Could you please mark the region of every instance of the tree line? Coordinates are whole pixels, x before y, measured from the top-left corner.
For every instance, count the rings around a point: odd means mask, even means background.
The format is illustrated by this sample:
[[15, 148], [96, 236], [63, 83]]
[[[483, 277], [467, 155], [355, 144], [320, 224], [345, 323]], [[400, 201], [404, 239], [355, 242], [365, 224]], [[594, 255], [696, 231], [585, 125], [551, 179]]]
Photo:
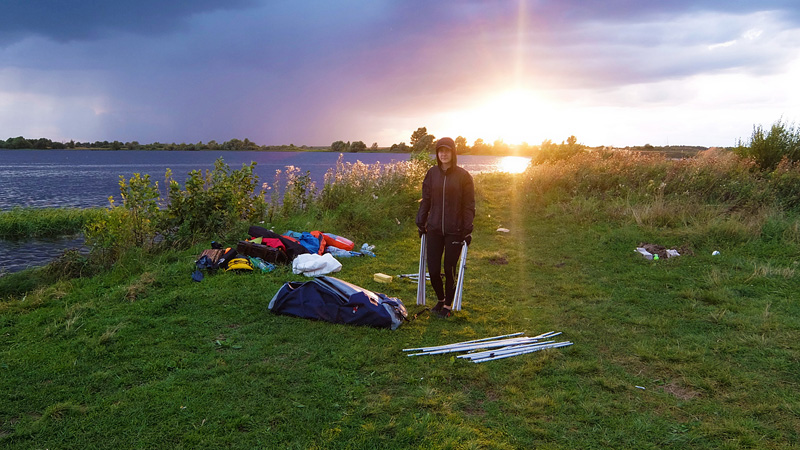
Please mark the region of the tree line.
[[[233, 139], [219, 143], [214, 140], [204, 143], [162, 143], [158, 142], [143, 144], [137, 141], [124, 142], [114, 141], [81, 142], [72, 140], [68, 142], [53, 141], [47, 138], [29, 139], [22, 136], [0, 140], [0, 149], [83, 149], [128, 150], [197, 151], [211, 150], [217, 151], [328, 151], [341, 153], [350, 152], [378, 152], [383, 151], [395, 153], [433, 153], [437, 138], [428, 132], [427, 127], [420, 127], [411, 134], [408, 145], [405, 141], [386, 147], [379, 147], [377, 141], [368, 146], [362, 141], [346, 141], [338, 140], [331, 143], [329, 147], [318, 147], [287, 145], [259, 145], [247, 139]], [[536, 146], [526, 143], [511, 145], [500, 139], [490, 143], [478, 138], [469, 146], [466, 138], [459, 136], [455, 138], [456, 149], [459, 154], [492, 155], [502, 156], [511, 155], [545, 157], [542, 155], [563, 154], [571, 154], [590, 148], [578, 142], [574, 135], [557, 144], [548, 139]], [[647, 143], [644, 147], [625, 148], [636, 151], [655, 151], [668, 152], [670, 148], [654, 147]], [[680, 154], [692, 154], [706, 147], [682, 147]]]
[[171, 151], [216, 150], [258, 151], [305, 150], [313, 148], [304, 145], [296, 148], [295, 144], [275, 146], [269, 146], [259, 145], [246, 138], [244, 140], [234, 139], [220, 143], [214, 140], [205, 143], [201, 142], [195, 143], [164, 143], [156, 142], [148, 144], [142, 144], [137, 141], [124, 142], [118, 141], [106, 141], [84, 142], [71, 140], [67, 142], [52, 141], [46, 138], [30, 139], [21, 136], [4, 140], [0, 139], [0, 148], [7, 149], [92, 149], [115, 150], [162, 150]]

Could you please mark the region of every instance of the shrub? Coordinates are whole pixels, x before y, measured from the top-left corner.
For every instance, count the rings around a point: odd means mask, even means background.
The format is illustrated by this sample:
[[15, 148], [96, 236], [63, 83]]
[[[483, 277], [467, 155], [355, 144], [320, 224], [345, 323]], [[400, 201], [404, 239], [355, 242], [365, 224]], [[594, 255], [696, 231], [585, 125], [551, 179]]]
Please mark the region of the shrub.
[[110, 196], [111, 207], [102, 216], [88, 224], [85, 229], [86, 244], [91, 247], [91, 254], [102, 264], [110, 264], [116, 261], [124, 251], [136, 245], [134, 236], [136, 234], [133, 229], [135, 221], [129, 211], [123, 207], [115, 206]]
[[120, 206], [114, 205], [113, 198], [109, 198], [111, 205], [99, 219], [90, 223], [86, 230], [87, 243], [92, 246], [93, 255], [106, 263], [115, 261], [132, 246], [148, 250], [157, 242], [191, 244], [202, 238], [226, 234], [237, 227], [242, 221], [259, 220], [263, 217], [266, 209], [262, 190], [256, 191], [259, 181], [254, 172], [255, 162], [232, 171], [221, 158], [215, 162], [214, 170], [203, 173], [197, 170], [191, 171], [183, 189], [172, 177], [171, 171], [167, 169], [166, 180], [168, 186], [167, 199], [161, 199], [157, 183], [151, 184], [149, 175], [142, 176], [136, 173], [130, 180], [120, 177], [120, 192], [123, 200]]
[[796, 210], [800, 210], [800, 161], [791, 161], [787, 158], [783, 158], [768, 178], [769, 185], [775, 196], [776, 202], [785, 209]]
[[213, 171], [202, 172], [197, 170], [191, 171], [183, 189], [172, 177], [171, 171], [167, 171], [166, 178], [169, 186], [164, 219], [161, 230], [168, 239], [183, 242], [192, 243], [203, 237], [223, 234], [243, 220], [259, 220], [264, 216], [266, 209], [264, 198], [264, 192], [254, 171], [256, 163], [252, 162], [248, 165], [243, 165], [241, 169], [231, 171], [221, 158], [215, 162]]
[[575, 136], [570, 136], [566, 143], [556, 144], [548, 139], [542, 142], [538, 150], [534, 152], [531, 161], [532, 164], [539, 164], [552, 161], [567, 160], [584, 151], [585, 146], [577, 143]]
[[755, 126], [749, 142], [746, 146], [740, 141], [735, 151], [741, 156], [753, 159], [762, 170], [771, 171], [775, 169], [782, 159], [786, 158], [790, 161], [800, 161], [800, 130], [790, 124], [786, 124], [779, 120], [767, 131], [760, 125]]

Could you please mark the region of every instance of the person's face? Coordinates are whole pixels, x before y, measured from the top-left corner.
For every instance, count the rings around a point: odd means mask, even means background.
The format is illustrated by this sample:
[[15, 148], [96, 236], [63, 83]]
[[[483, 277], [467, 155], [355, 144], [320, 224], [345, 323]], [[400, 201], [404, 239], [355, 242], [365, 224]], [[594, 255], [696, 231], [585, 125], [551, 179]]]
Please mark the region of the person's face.
[[437, 154], [440, 161], [444, 164], [450, 164], [452, 161], [452, 150], [449, 149], [445, 147], [439, 147], [441, 148], [437, 149]]

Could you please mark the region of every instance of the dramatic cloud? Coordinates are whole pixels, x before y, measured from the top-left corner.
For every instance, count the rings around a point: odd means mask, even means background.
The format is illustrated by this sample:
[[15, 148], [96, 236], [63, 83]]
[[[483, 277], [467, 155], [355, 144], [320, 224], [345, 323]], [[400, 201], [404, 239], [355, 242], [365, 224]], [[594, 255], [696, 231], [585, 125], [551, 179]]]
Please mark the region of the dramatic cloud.
[[102, 2], [13, 0], [0, 6], [5, 21], [0, 36], [0, 138], [21, 135], [56, 139], [185, 142], [247, 138], [262, 144], [326, 145], [335, 140], [359, 140], [387, 145], [407, 139], [415, 128], [426, 125], [432, 133], [462, 135], [469, 139], [562, 140], [572, 133], [589, 145], [665, 144], [730, 145], [757, 123], [799, 118], [797, 95], [789, 81], [798, 75], [800, 4], [787, 1], [680, 1], [664, 2], [610, 1], [468, 1], [434, 2], [420, 0], [313, 2], [270, 1]]

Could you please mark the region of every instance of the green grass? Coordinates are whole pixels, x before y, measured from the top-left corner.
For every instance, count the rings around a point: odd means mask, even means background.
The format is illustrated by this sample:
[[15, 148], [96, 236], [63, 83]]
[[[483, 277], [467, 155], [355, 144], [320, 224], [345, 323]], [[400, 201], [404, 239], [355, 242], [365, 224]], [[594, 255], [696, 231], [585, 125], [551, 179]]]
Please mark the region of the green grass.
[[[190, 280], [194, 259], [203, 246], [151, 256], [133, 251], [102, 275], [52, 283], [22, 295], [0, 294], [0, 445], [12, 448], [487, 448], [491, 449], [690, 448], [793, 448], [800, 439], [800, 402], [797, 381], [800, 370], [797, 246], [775, 237], [791, 234], [790, 224], [766, 221], [761, 237], [704, 225], [660, 227], [639, 224], [632, 213], [606, 218], [592, 201], [535, 206], [515, 176], [483, 175], [476, 177], [478, 208], [462, 311], [446, 321], [423, 314], [394, 331], [338, 325], [272, 315], [266, 308], [273, 294], [285, 281], [303, 279], [284, 269], [265, 275], [215, 274], [196, 284]], [[377, 257], [344, 259], [340, 278], [402, 299], [413, 313], [416, 286], [403, 280], [387, 285], [372, 282], [372, 273], [410, 273], [416, 271], [419, 246], [414, 227], [405, 220], [395, 233], [375, 242]], [[442, 344], [521, 331], [534, 335], [555, 329], [575, 345], [476, 365], [447, 355], [408, 358], [402, 348]], [[646, 261], [632, 251], [642, 240], [669, 246], [689, 245], [695, 253], [668, 260]]]
[[52, 208], [47, 209], [29, 208], [14, 208], [7, 211], [0, 211], [0, 239], [49, 238], [75, 234], [80, 233], [86, 223], [99, 217], [102, 209]]

